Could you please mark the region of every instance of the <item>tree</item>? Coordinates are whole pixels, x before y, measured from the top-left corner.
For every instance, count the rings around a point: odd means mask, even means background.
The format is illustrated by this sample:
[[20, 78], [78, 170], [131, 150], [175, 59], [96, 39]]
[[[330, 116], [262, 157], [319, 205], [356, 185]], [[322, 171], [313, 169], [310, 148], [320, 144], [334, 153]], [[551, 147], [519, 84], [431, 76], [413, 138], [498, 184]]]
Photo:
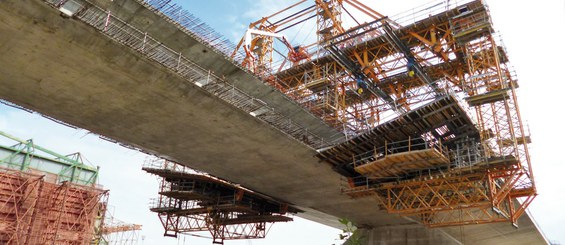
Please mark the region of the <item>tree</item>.
[[359, 230], [357, 227], [352, 224], [352, 222], [344, 218], [340, 218], [339, 221], [343, 226], [344, 224], [344, 230], [343, 228], [342, 233], [339, 234], [339, 240], [344, 240], [343, 244], [354, 245], [361, 245], [362, 240], [362, 236], [360, 235]]

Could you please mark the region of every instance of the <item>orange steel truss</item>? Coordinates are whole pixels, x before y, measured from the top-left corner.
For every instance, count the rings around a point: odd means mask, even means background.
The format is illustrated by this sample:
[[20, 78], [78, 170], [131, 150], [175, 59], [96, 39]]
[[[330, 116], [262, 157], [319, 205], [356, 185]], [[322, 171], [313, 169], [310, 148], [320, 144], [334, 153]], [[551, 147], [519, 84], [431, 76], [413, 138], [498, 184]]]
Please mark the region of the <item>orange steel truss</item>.
[[[501, 40], [494, 31], [487, 5], [481, 0], [460, 1], [458, 5], [443, 1], [416, 8], [408, 14], [387, 17], [356, 0], [316, 0], [312, 3], [302, 1], [251, 24], [249, 28], [265, 28], [271, 33], [305, 35], [300, 26], [315, 18], [316, 40], [300, 46], [306, 48], [310, 59], [294, 62], [266, 36], [256, 35], [254, 40], [266, 39], [269, 59], [263, 59], [260, 70], [252, 70], [267, 83], [289, 96], [333, 127], [343, 132], [350, 139], [319, 151], [318, 157], [331, 165], [349, 181], [342, 191], [355, 199], [374, 195], [382, 207], [392, 213], [419, 217], [422, 223], [431, 227], [494, 222], [516, 222], [537, 194], [528, 149], [530, 137], [525, 130], [519, 110], [516, 92], [518, 83]], [[263, 56], [261, 48], [246, 54], [251, 61]], [[425, 147], [440, 144], [442, 151], [434, 151]], [[420, 149], [409, 149], [412, 142], [418, 144]], [[240, 44], [236, 52], [244, 47]]]
[[133, 224], [122, 224], [124, 225], [108, 226], [104, 227], [102, 231], [105, 234], [123, 232], [132, 231], [141, 230], [141, 225]]
[[379, 196], [384, 197], [382, 204], [388, 212], [406, 215], [418, 215], [424, 224], [433, 227], [453, 225], [474, 224], [509, 221], [515, 224], [517, 220], [531, 201], [531, 198], [522, 203], [514, 202], [513, 199], [518, 197], [534, 197], [530, 195], [526, 195], [520, 190], [513, 187], [523, 173], [519, 166], [515, 163], [496, 167], [492, 166], [482, 169], [457, 169], [444, 176], [434, 176], [427, 179], [419, 179], [396, 184], [383, 184], [377, 192]]
[[[403, 181], [398, 183], [385, 183], [378, 186], [370, 187], [368, 182], [365, 186], [352, 187], [345, 187], [343, 192], [354, 198], [373, 196], [377, 199], [381, 207], [389, 212], [409, 216], [414, 216], [421, 219], [422, 223], [431, 227], [437, 227], [455, 225], [477, 224], [495, 222], [510, 222], [515, 225], [518, 219], [523, 213], [535, 195], [531, 195], [532, 190], [516, 188], [516, 184], [525, 173], [513, 158], [512, 161], [506, 161], [488, 165], [453, 169], [445, 173]], [[515, 198], [525, 198], [521, 203], [516, 201]]]
[[94, 243], [95, 245], [102, 244], [119, 244], [123, 245], [132, 244], [138, 244], [139, 240], [139, 233], [142, 229], [142, 225], [125, 223], [119, 220], [115, 219], [112, 215], [108, 213], [105, 216], [103, 225], [100, 230], [100, 240], [98, 243]]
[[100, 207], [102, 198], [107, 197], [107, 192], [92, 186], [85, 186], [67, 182], [57, 183], [55, 176], [37, 171], [32, 173], [1, 168], [0, 173], [0, 244], [53, 244], [76, 245], [90, 244], [95, 235], [95, 217]]

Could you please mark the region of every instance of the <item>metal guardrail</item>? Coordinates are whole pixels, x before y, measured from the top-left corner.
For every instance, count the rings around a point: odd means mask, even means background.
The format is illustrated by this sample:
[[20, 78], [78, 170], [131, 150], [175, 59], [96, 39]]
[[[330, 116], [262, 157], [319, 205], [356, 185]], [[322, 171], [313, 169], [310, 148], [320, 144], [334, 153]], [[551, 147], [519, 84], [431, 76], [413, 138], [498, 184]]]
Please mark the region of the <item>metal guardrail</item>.
[[150, 10], [151, 10], [163, 18], [176, 26], [190, 36], [196, 39], [205, 45], [223, 55], [226, 59], [235, 61], [235, 63], [239, 65], [243, 60], [245, 56], [243, 53], [236, 53], [235, 57], [231, 57], [232, 52], [236, 49], [236, 45], [219, 33], [214, 30], [201, 20], [193, 15], [188, 10], [183, 10], [181, 6], [172, 2], [171, 0], [135, 0], [138, 2]]
[[351, 164], [354, 166], [358, 166], [363, 165], [376, 160], [381, 159], [393, 154], [409, 152], [416, 150], [434, 149], [446, 156], [449, 156], [447, 147], [442, 145], [441, 141], [433, 139], [428, 139], [419, 137], [417, 138], [410, 138], [406, 140], [391, 142], [385, 142], [384, 146], [376, 147], [373, 149], [363, 153], [357, 155], [352, 158], [353, 162]]
[[458, 7], [471, 2], [475, 0], [434, 0], [406, 11], [390, 16], [390, 19], [402, 26], [410, 25], [419, 21], [427, 18]]
[[142, 169], [146, 169], [167, 170], [173, 172], [181, 173], [194, 174], [205, 174], [186, 166], [182, 165], [178, 163], [174, 162], [162, 158], [151, 156], [147, 156], [142, 166]]
[[[125, 22], [99, 7], [85, 0], [43, 0], [48, 4], [65, 14], [77, 19], [94, 28], [111, 39], [134, 50], [149, 59], [162, 65], [179, 76], [228, 103], [254, 116], [293, 138], [306, 144], [315, 149], [323, 148], [327, 143], [324, 139], [314, 134], [290, 119], [276, 112], [274, 108], [270, 107], [263, 102], [249, 95], [228, 82], [196, 64], [182, 54], [166, 46], [146, 33]], [[260, 111], [260, 114], [254, 113]], [[203, 28], [201, 24], [199, 28]]]
[[[265, 84], [272, 86], [273, 85], [267, 82], [270, 79], [275, 79], [277, 84], [284, 84], [277, 78], [270, 75], [274, 72], [268, 69], [260, 73], [251, 71], [246, 67], [242, 66], [242, 63], [245, 58], [245, 53], [240, 51], [235, 53], [235, 57], [231, 55], [236, 49], [236, 45], [203, 22], [175, 3], [171, 3], [171, 0], [136, 0], [144, 6], [171, 23], [184, 32], [212, 50], [222, 55], [227, 60], [231, 61], [234, 65], [256, 77]], [[296, 102], [296, 94], [285, 92], [285, 98], [289, 102], [305, 108], [305, 111], [315, 117], [319, 117], [311, 112], [308, 106]], [[342, 140], [341, 137], [333, 141], [337, 142]], [[314, 52], [309, 50], [309, 53], [314, 53], [318, 54], [321, 52]], [[332, 126], [325, 124], [330, 128]]]

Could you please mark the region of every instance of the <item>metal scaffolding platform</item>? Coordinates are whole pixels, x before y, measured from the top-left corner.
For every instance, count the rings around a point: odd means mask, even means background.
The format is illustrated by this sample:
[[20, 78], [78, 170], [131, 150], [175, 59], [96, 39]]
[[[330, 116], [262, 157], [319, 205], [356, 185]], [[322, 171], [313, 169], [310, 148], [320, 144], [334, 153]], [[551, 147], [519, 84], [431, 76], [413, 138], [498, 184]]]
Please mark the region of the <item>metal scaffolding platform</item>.
[[435, 148], [429, 148], [431, 149], [417, 150], [407, 150], [409, 151], [394, 154], [386, 155], [382, 158], [363, 165], [357, 166], [354, 168], [356, 172], [360, 173], [361, 175], [373, 178], [397, 178], [402, 175], [406, 175], [410, 172], [421, 170], [433, 169], [437, 166], [446, 166], [449, 162], [449, 157], [445, 153]]
[[[234, 51], [245, 50], [244, 66], [346, 135], [346, 140], [318, 150], [317, 157], [330, 165], [345, 178], [343, 192], [353, 198], [376, 197], [380, 206], [390, 212], [416, 217], [430, 227], [508, 221], [514, 223], [535, 196], [536, 192], [527, 145], [532, 140], [525, 132], [517, 102], [516, 91], [518, 83], [501, 40], [496, 36], [486, 4], [481, 0], [462, 1], [455, 4], [443, 1], [427, 4], [406, 13], [390, 17], [385, 16], [356, 0], [315, 0], [313, 4], [304, 0], [250, 24], [248, 30], [258, 33], [247, 40], [245, 36]], [[284, 50], [293, 45], [277, 45], [280, 36], [302, 33], [299, 27], [314, 19], [317, 27], [317, 41], [300, 45], [307, 54], [308, 59], [289, 61], [292, 50]]]
[[468, 138], [478, 138], [479, 132], [472, 120], [468, 115], [465, 108], [452, 96], [445, 96], [408, 112], [391, 121], [380, 125], [365, 133], [344, 142], [323, 150], [318, 153], [320, 160], [330, 163], [338, 171], [349, 177], [354, 177], [359, 175], [353, 168], [373, 158], [378, 159], [383, 156], [402, 152], [427, 149], [432, 145], [441, 143], [442, 147], [455, 145], [458, 140]]
[[277, 222], [287, 222], [293, 219], [286, 214], [296, 213], [301, 211], [285, 203], [267, 196], [214, 177], [195, 172], [184, 166], [164, 160], [154, 159], [148, 161], [142, 170], [160, 177], [161, 181], [159, 197], [153, 201], [151, 211], [157, 213], [165, 229], [165, 236], [177, 237], [179, 233], [184, 234], [192, 232], [209, 231], [214, 243], [223, 244], [223, 240], [258, 238], [264, 238], [271, 224]]
[[[481, 0], [445, 1], [431, 3], [396, 16], [388, 17], [355, 0], [304, 0], [252, 23], [232, 54], [233, 61], [277, 89], [346, 136], [341, 142], [327, 142], [221, 78], [207, 71], [182, 55], [102, 9], [81, 0], [69, 1], [46, 0], [52, 7], [91, 26], [116, 41], [131, 48], [219, 98], [317, 150], [317, 157], [331, 166], [348, 180], [344, 192], [356, 198], [369, 195], [378, 197], [379, 204], [390, 212], [419, 217], [422, 223], [433, 226], [509, 221], [513, 223], [536, 195], [536, 191], [528, 145], [531, 140], [523, 125], [516, 94], [518, 83], [501, 40], [495, 33], [486, 4]], [[152, 210], [159, 213], [165, 227], [174, 237], [179, 232], [209, 230], [215, 240], [242, 238], [252, 233], [254, 237], [264, 236], [264, 223], [269, 220], [285, 221], [282, 209], [253, 192], [250, 199], [238, 199], [246, 190], [223, 186], [213, 178], [201, 180], [191, 175], [176, 176], [155, 170], [164, 180], [158, 203]], [[226, 45], [214, 32], [192, 25], [193, 17], [165, 0], [150, 0], [143, 3], [216, 51], [226, 54]], [[292, 43], [287, 36], [292, 31], [302, 34], [298, 27], [315, 20], [316, 41], [305, 44]], [[452, 200], [450, 196], [460, 197], [448, 203], [448, 208], [433, 208], [421, 212], [401, 211], [414, 209], [406, 202], [401, 210], [388, 204], [414, 200], [434, 207], [436, 198]], [[213, 187], [213, 194], [197, 188], [198, 184]], [[185, 190], [183, 179], [188, 179], [193, 189]], [[461, 186], [455, 189], [435, 189], [443, 185]], [[429, 201], [419, 194], [434, 193]], [[255, 210], [257, 200], [266, 210]], [[464, 215], [458, 220], [453, 218], [457, 212]], [[178, 13], [179, 22], [169, 18]], [[511, 165], [499, 164], [513, 158]], [[476, 198], [469, 201], [464, 198], [467, 194]], [[399, 193], [405, 187], [413, 191]], [[219, 198], [227, 194], [229, 201]], [[251, 229], [239, 233], [241, 227]], [[465, 189], [466, 184], [477, 188]], [[417, 183], [414, 187], [405, 181]], [[469, 168], [475, 172], [462, 171]]]

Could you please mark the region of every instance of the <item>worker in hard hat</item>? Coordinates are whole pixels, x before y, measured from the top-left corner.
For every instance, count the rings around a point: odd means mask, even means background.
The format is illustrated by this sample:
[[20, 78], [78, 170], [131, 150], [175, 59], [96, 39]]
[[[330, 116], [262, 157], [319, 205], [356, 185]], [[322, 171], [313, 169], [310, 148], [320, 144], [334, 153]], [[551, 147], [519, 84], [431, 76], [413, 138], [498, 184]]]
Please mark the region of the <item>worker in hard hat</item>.
[[367, 89], [367, 85], [363, 78], [364, 77], [360, 75], [356, 75], [355, 77], [358, 89], [357, 90], [358, 93], [361, 94], [363, 93], [364, 89]]
[[413, 77], [415, 74], [415, 60], [413, 56], [409, 56], [407, 59], [407, 68], [409, 77]]

